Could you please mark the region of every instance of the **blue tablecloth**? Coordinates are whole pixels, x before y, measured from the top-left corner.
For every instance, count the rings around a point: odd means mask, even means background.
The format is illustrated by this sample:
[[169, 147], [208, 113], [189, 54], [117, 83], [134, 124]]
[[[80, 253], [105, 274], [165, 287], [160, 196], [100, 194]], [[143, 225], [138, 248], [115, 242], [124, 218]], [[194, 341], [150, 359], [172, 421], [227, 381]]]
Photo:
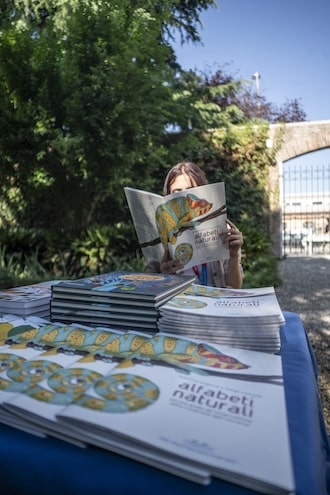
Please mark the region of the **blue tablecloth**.
[[[216, 479], [208, 486], [204, 487], [115, 454], [92, 447], [83, 449], [52, 438], [39, 438], [0, 424], [0, 480], [1, 493], [5, 495], [22, 495], [26, 494], [47, 495], [121, 495], [129, 493], [148, 495], [176, 493], [194, 495], [251, 495], [256, 492]], [[297, 495], [328, 495], [330, 491], [330, 456], [329, 441], [326, 431], [317, 388], [317, 364], [301, 321], [297, 314], [285, 312], [286, 324], [281, 328], [282, 354], [287, 407]]]

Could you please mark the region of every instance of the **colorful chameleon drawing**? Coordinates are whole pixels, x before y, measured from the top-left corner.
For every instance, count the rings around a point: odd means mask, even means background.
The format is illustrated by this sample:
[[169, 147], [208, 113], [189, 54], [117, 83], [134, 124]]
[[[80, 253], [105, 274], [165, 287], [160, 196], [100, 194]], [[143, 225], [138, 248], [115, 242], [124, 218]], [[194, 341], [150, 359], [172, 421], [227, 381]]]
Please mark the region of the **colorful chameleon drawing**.
[[95, 352], [94, 357], [95, 359], [106, 360], [116, 360], [113, 358], [119, 358], [119, 360], [125, 359], [133, 355], [138, 351], [142, 344], [150, 339], [149, 337], [132, 333], [124, 333], [113, 338], [100, 347], [98, 352]]
[[204, 199], [199, 198], [193, 194], [187, 194], [187, 196], [175, 198], [168, 201], [164, 204], [157, 207], [155, 215], [157, 227], [162, 245], [165, 247], [169, 244], [175, 244], [179, 233], [182, 228], [192, 227], [198, 223], [197, 218], [206, 213], [212, 208], [213, 204]]
[[57, 352], [74, 351], [85, 351], [86, 361], [102, 360], [111, 360], [120, 361], [132, 357], [136, 357], [151, 360], [184, 363], [199, 364], [213, 368], [240, 369], [247, 368], [244, 364], [239, 362], [207, 344], [199, 344], [187, 339], [177, 338], [155, 334], [151, 336], [130, 332], [119, 333], [115, 331], [100, 329], [88, 329], [74, 325], [61, 326], [54, 323], [35, 328], [28, 326], [17, 327], [13, 329], [14, 336], [9, 333], [6, 343], [15, 348], [20, 348], [38, 346], [47, 348], [49, 354]]
[[103, 346], [114, 334], [117, 338], [118, 332], [112, 332], [107, 330], [95, 329], [87, 329], [73, 324], [64, 326], [59, 325], [54, 323], [43, 325], [39, 327], [23, 326], [14, 328], [12, 332], [8, 332], [7, 344], [13, 345], [15, 344], [18, 349], [20, 344], [24, 347], [28, 342], [30, 346], [37, 345], [45, 345], [51, 348], [65, 347], [69, 350], [75, 349], [90, 352], [97, 349], [101, 346]]
[[240, 370], [248, 368], [248, 366], [229, 355], [222, 353], [217, 349], [206, 343], [196, 343], [192, 341], [165, 335], [159, 335], [155, 334], [153, 338], [146, 341], [141, 345], [138, 351], [138, 355], [148, 360], [164, 361], [175, 364], [195, 364], [217, 369], [236, 370]]
[[[52, 404], [65, 405], [74, 401], [78, 405], [106, 412], [128, 412], [147, 407], [155, 402], [159, 395], [158, 387], [152, 382], [136, 375], [124, 372], [124, 369], [138, 363], [149, 366], [155, 363], [162, 366], [173, 367], [179, 372], [190, 373], [218, 373], [224, 370], [236, 371], [246, 369], [247, 365], [207, 344], [194, 342], [189, 340], [156, 334], [152, 336], [131, 332], [119, 332], [98, 328], [88, 329], [75, 325], [59, 325], [52, 323], [34, 327], [30, 325], [23, 325], [11, 328], [7, 326], [4, 331], [7, 336], [6, 344], [11, 344], [12, 349], [37, 346], [48, 349], [42, 356], [57, 352], [78, 351], [85, 350], [84, 364], [98, 360], [117, 363], [123, 371], [113, 376], [102, 376], [92, 369], [71, 368], [67, 369], [50, 361], [36, 359], [29, 361], [22, 358], [4, 353], [0, 355], [0, 389], [10, 392], [23, 393], [36, 400]], [[97, 396], [90, 395], [87, 390], [93, 388]], [[43, 385], [42, 380], [47, 380], [48, 388]], [[198, 364], [204, 368], [200, 370]]]

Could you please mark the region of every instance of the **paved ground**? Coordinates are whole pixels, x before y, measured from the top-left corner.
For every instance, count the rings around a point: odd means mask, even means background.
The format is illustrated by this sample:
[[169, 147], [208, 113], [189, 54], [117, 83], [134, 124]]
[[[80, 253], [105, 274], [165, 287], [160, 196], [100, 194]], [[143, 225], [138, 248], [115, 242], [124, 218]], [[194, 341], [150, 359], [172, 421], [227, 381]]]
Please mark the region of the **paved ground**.
[[295, 256], [289, 256], [282, 260], [279, 267], [282, 278], [282, 284], [276, 290], [281, 309], [298, 313], [302, 320], [312, 344], [319, 367], [319, 390], [327, 428], [330, 436], [330, 255], [321, 255], [317, 257]]

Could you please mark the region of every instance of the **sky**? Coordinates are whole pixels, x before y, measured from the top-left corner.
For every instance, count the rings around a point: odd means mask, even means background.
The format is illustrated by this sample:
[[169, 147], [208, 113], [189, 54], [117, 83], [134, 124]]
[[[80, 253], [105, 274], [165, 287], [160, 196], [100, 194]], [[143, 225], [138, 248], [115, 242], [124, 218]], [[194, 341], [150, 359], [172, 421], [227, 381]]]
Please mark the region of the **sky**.
[[[298, 99], [309, 121], [330, 120], [330, 0], [217, 0], [218, 8], [210, 8], [201, 15], [202, 27], [199, 31], [202, 42], [200, 46], [188, 42], [182, 46], [178, 43], [173, 44], [178, 61], [184, 69], [206, 70], [218, 67], [228, 67], [227, 72], [240, 79], [250, 80], [256, 89], [256, 81], [252, 77], [255, 72], [260, 73], [259, 92], [266, 100], [280, 107], [288, 100]], [[310, 163], [312, 155], [315, 162], [330, 163], [330, 150], [325, 150], [294, 159], [300, 163]]]

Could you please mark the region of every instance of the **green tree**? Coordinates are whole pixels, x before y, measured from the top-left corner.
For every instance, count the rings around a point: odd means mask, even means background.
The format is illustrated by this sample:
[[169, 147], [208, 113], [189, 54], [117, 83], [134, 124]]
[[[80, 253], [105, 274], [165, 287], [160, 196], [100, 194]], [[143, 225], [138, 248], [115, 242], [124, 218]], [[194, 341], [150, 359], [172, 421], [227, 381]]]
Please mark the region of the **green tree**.
[[23, 1], [0, 2], [0, 163], [3, 179], [0, 186], [2, 225], [18, 225], [14, 241], [9, 239], [10, 228], [4, 229], [4, 235], [19, 260], [26, 247], [37, 251], [43, 265], [71, 276], [84, 275], [87, 270], [98, 271], [115, 268], [114, 263], [122, 264], [139, 250], [123, 192], [124, 184], [161, 192], [164, 175], [170, 165], [185, 159], [193, 160], [204, 168], [210, 181], [225, 180], [231, 217], [246, 234], [246, 260], [269, 249], [267, 237], [267, 199], [265, 191], [265, 178], [273, 157], [266, 149], [267, 121], [252, 113], [248, 98], [244, 99], [244, 82], [223, 71], [210, 75], [180, 70], [170, 43], [173, 36], [198, 43], [199, 12], [215, 3], [211, 0], [196, 1], [110, 0], [47, 0], [34, 2]]
[[67, 1], [45, 1], [2, 2], [0, 28], [0, 103], [2, 110], [0, 118], [0, 158], [4, 179], [1, 185], [1, 197], [20, 225], [71, 231], [76, 231], [98, 223], [112, 223], [121, 218], [124, 201], [122, 186], [132, 177], [148, 182], [150, 171], [162, 162], [165, 153], [161, 141], [166, 125], [173, 120], [172, 84], [176, 73], [169, 62], [174, 59], [173, 51], [166, 39], [166, 26], [186, 30], [188, 38], [197, 39], [198, 11], [214, 3], [210, 0], [183, 2], [162, 2], [122, 0], [118, 1], [95, 0]]

